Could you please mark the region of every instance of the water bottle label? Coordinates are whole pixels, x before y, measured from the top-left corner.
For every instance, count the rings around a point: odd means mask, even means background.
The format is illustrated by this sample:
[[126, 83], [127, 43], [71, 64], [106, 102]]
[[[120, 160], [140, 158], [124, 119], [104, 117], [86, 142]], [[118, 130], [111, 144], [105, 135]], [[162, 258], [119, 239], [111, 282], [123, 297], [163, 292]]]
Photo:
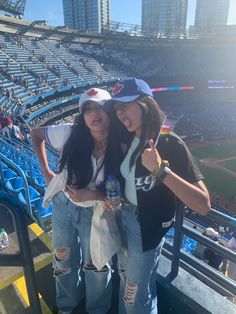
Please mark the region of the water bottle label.
[[108, 198], [116, 198], [118, 196], [116, 192], [108, 192], [107, 194]]
[[3, 249], [9, 246], [9, 242], [7, 233], [5, 232], [1, 232], [0, 235], [0, 245], [2, 249]]

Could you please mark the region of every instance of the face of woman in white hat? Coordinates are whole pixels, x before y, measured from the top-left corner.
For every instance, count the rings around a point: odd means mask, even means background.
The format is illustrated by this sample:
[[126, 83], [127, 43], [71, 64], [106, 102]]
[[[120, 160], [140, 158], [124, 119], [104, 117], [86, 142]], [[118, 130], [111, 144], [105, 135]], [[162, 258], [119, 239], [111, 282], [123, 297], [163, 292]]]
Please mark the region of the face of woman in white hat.
[[82, 94], [79, 101], [79, 106], [81, 114], [83, 114], [86, 126], [90, 129], [91, 132], [100, 132], [109, 128], [109, 119], [107, 115], [103, 110], [103, 106], [105, 102], [106, 101], [111, 99], [110, 93], [105, 90], [97, 88], [91, 88]]
[[84, 105], [83, 111], [82, 115], [83, 114], [86, 126], [90, 129], [91, 132], [100, 132], [109, 128], [109, 119], [107, 115], [103, 110], [102, 106], [99, 104], [93, 101], [87, 101]]

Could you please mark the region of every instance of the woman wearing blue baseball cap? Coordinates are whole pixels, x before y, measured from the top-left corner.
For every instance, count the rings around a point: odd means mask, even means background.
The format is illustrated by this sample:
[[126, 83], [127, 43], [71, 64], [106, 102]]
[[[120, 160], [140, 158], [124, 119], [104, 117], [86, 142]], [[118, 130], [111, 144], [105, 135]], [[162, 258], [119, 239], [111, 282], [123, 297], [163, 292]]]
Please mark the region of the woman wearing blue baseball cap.
[[[124, 133], [125, 129], [128, 138], [132, 135], [131, 142], [128, 143], [126, 156], [121, 165], [121, 173], [125, 180], [125, 201], [121, 210], [117, 211], [117, 217], [126, 250], [121, 250], [118, 256], [121, 281], [120, 292], [120, 304], [119, 313], [137, 314], [152, 313], [157, 313], [156, 272], [165, 234], [173, 225], [176, 203], [180, 200], [190, 208], [203, 215], [207, 214], [210, 208], [209, 194], [202, 180], [203, 178], [191, 154], [182, 140], [175, 133], [164, 131], [165, 135], [161, 134], [164, 116], [153, 97], [152, 92], [147, 83], [142, 80], [134, 78], [120, 80], [115, 86], [112, 92], [112, 99], [105, 104], [106, 109], [111, 118]], [[109, 208], [109, 201], [106, 202]]]

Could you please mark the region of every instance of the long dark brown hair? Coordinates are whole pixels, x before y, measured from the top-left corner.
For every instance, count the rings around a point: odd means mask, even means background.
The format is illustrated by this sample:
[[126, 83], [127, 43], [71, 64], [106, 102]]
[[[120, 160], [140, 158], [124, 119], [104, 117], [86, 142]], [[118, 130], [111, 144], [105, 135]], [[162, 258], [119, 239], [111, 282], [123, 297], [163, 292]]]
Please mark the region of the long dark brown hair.
[[[91, 156], [94, 148], [95, 143], [89, 129], [86, 125], [83, 112], [78, 116], [77, 116], [73, 125], [71, 133], [65, 144], [63, 148], [61, 157], [59, 161], [58, 168], [60, 173], [65, 167], [67, 170], [67, 185], [74, 185], [78, 188], [83, 188], [87, 186], [91, 180], [93, 173], [93, 169], [91, 160]], [[111, 173], [115, 175], [118, 180], [122, 180], [120, 173], [120, 165], [123, 158], [120, 145], [115, 141], [117, 137], [115, 133], [115, 129], [110, 126], [109, 128], [108, 145], [105, 152], [104, 165], [104, 180], [106, 180], [107, 174]], [[104, 181], [100, 188], [104, 191]]]
[[142, 111], [142, 129], [139, 143], [137, 147], [132, 154], [130, 160], [130, 170], [135, 163], [135, 162], [138, 155], [143, 149], [148, 139], [153, 139], [155, 143], [155, 141], [160, 131], [162, 124], [164, 120], [164, 114], [155, 100], [150, 96], [145, 96], [138, 99], [137, 102], [140, 106]]

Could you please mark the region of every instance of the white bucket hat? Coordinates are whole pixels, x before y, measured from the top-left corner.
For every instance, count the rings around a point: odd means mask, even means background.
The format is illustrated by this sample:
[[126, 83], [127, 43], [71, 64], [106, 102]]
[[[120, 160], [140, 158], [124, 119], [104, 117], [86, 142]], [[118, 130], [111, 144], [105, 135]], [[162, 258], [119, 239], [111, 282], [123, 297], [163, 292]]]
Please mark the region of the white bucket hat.
[[81, 113], [86, 102], [91, 101], [93, 101], [98, 104], [102, 106], [103, 106], [106, 101], [111, 99], [111, 97], [110, 93], [105, 90], [98, 88], [92, 88], [88, 90], [81, 95], [79, 101], [79, 107], [80, 113]]

